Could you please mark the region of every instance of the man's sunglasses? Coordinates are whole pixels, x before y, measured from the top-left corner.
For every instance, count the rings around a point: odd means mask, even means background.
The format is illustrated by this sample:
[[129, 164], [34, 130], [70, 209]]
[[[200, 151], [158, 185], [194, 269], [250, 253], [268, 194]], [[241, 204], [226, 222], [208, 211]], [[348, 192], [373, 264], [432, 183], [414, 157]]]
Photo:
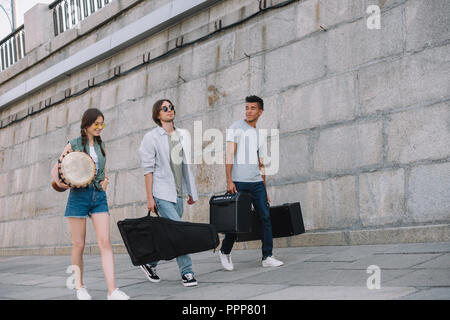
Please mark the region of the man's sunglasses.
[[164, 112], [168, 112], [169, 108], [171, 111], [175, 111], [173, 110], [175, 109], [173, 105], [171, 105], [168, 107], [166, 106], [162, 107], [161, 111], [162, 109]]

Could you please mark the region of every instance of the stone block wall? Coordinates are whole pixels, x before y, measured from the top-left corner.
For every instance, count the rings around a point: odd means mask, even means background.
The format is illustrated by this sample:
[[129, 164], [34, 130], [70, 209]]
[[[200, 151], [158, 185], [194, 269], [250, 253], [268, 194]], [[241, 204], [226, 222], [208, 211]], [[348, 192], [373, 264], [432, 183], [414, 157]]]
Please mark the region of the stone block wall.
[[[182, 48], [173, 54], [55, 105], [0, 130], [0, 252], [7, 255], [19, 252], [52, 254], [67, 253], [71, 243], [69, 228], [63, 216], [68, 193], [56, 193], [49, 187], [50, 168], [68, 140], [78, 135], [82, 113], [91, 106], [104, 111], [106, 125], [102, 135], [107, 147], [107, 168], [111, 182], [107, 192], [111, 215], [112, 240], [118, 251], [124, 251], [116, 223], [123, 218], [141, 216], [146, 213], [145, 185], [137, 150], [145, 133], [155, 127], [151, 117], [151, 107], [158, 98], [170, 98], [177, 108], [176, 125], [194, 131], [194, 122], [200, 121], [203, 132], [212, 127], [223, 131], [233, 122], [244, 117], [244, 97], [253, 93], [265, 99], [265, 110], [258, 126], [280, 131], [270, 139], [279, 139], [280, 163], [278, 174], [267, 178], [269, 194], [273, 205], [301, 201], [307, 234], [276, 240], [276, 246], [327, 245], [434, 241], [450, 240], [450, 61], [450, 2], [443, 0], [422, 1], [418, 0], [303, 0], [262, 13], [244, 23], [217, 33], [204, 41]], [[208, 33], [219, 18], [225, 27], [258, 11], [258, 2], [251, 0], [226, 0], [106, 59], [69, 76], [63, 80], [29, 96], [0, 113], [2, 119], [47, 99], [67, 88], [73, 88], [95, 77], [99, 79], [117, 66], [125, 68], [148, 51], [156, 56], [174, 47], [178, 36], [184, 35], [186, 43]], [[68, 44], [38, 64], [6, 79], [0, 86], [1, 92], [17, 86], [21, 81], [129, 22], [169, 1], [140, 1], [110, 22]], [[225, 166], [201, 164], [193, 166], [201, 199], [193, 206], [185, 206], [184, 221], [209, 222], [209, 196], [225, 191]], [[381, 30], [370, 30], [367, 26], [367, 6], [375, 4], [381, 8]], [[87, 240], [95, 253], [95, 232], [89, 222]], [[239, 244], [239, 248], [259, 247], [259, 242]], [[277, 5], [283, 1], [271, 0], [268, 5]]]

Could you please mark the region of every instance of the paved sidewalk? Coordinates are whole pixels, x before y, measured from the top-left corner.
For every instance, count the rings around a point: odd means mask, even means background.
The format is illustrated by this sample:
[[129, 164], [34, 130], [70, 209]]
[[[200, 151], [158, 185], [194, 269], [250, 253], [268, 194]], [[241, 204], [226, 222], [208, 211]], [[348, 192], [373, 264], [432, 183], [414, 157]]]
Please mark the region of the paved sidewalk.
[[[264, 299], [274, 300], [302, 299], [450, 299], [450, 241], [441, 243], [425, 243], [382, 245], [302, 247], [274, 249], [274, 256], [285, 262], [285, 266], [273, 269], [262, 268], [260, 262], [260, 250], [234, 250], [232, 256], [236, 270], [230, 272], [222, 270], [217, 253], [210, 251], [192, 255], [194, 272], [199, 283], [198, 287], [186, 288], [182, 286], [175, 260], [161, 262], [157, 270], [162, 279], [161, 283], [150, 283], [139, 268], [133, 267], [127, 254], [115, 254], [117, 285], [134, 299], [175, 299], [179, 300]], [[45, 299], [70, 300], [75, 299], [75, 292], [66, 287], [66, 282], [70, 274], [65, 273], [71, 261], [69, 256], [19, 256], [17, 257], [0, 257], [0, 299]], [[85, 268], [84, 281], [94, 299], [106, 299], [106, 286], [101, 265], [100, 255], [84, 255]], [[380, 289], [367, 289], [367, 279], [374, 275], [367, 273], [367, 268], [373, 264], [380, 268]]]

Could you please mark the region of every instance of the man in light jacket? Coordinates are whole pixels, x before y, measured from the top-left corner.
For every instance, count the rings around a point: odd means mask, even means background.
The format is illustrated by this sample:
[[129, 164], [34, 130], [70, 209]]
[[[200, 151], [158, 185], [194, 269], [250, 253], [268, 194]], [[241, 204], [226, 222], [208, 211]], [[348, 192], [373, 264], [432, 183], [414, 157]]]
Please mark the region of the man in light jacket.
[[[188, 193], [187, 203], [192, 206], [198, 199], [195, 181], [187, 160], [190, 153], [190, 143], [189, 134], [186, 130], [175, 128], [174, 123], [175, 109], [172, 103], [167, 99], [157, 100], [153, 107], [152, 118], [158, 126], [144, 136], [139, 151], [142, 166], [144, 170], [148, 209], [153, 212], [157, 209], [160, 216], [180, 222], [183, 212], [183, 194]], [[188, 254], [176, 258], [182, 278], [182, 284], [187, 287], [197, 285], [192, 268], [192, 261]], [[141, 266], [141, 268], [152, 283], [161, 281], [156, 272], [157, 261]]]

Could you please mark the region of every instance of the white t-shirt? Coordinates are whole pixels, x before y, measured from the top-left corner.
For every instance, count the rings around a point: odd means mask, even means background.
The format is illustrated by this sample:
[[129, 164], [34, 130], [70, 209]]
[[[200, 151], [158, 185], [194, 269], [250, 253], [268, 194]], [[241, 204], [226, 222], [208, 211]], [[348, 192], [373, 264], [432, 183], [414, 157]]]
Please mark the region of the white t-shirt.
[[95, 148], [92, 146], [90, 146], [89, 153], [93, 160], [94, 160], [96, 167], [96, 173], [98, 173], [98, 157], [95, 151]]
[[227, 128], [227, 141], [237, 143], [236, 153], [235, 153], [232, 171], [232, 180], [239, 182], [256, 182], [263, 181], [259, 166], [259, 158], [264, 158], [264, 138], [257, 129], [251, 126], [244, 120], [239, 120], [232, 124], [228, 130]]

